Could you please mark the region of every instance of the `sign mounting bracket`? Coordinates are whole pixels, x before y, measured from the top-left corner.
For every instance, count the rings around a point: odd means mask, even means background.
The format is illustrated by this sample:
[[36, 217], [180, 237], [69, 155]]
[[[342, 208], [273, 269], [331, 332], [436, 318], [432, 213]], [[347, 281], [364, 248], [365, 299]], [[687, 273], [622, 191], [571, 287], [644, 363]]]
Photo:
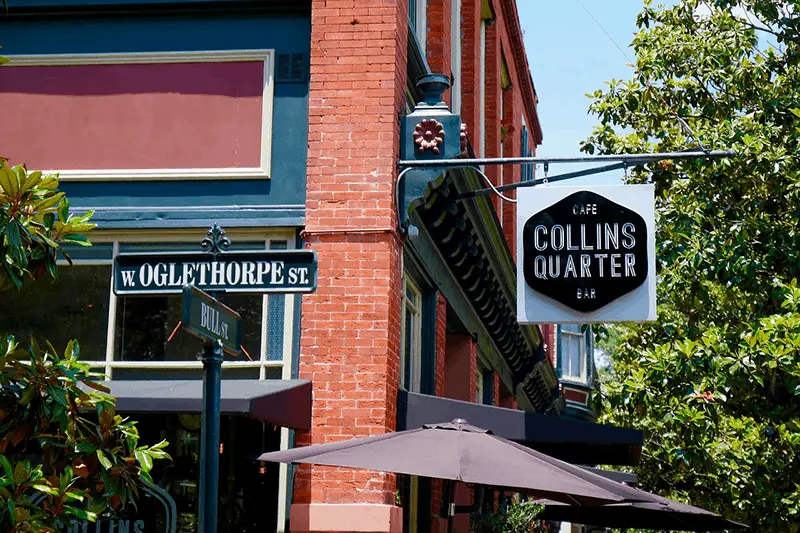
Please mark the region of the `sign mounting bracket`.
[[[425, 189], [430, 181], [434, 180], [446, 170], [469, 168], [479, 174], [491, 187], [463, 193], [456, 198], [460, 200], [493, 194], [497, 194], [503, 200], [514, 203], [517, 201], [500, 194], [504, 191], [562, 181], [621, 169], [626, 170], [632, 166], [668, 160], [704, 159], [721, 159], [737, 157], [738, 153], [731, 150], [689, 150], [674, 152], [651, 153], [542, 158], [538, 157], [464, 158], [417, 160], [400, 160], [397, 164], [400, 172], [395, 183], [395, 199], [398, 218], [398, 230], [401, 235], [407, 235], [408, 208], [415, 199], [423, 197]], [[570, 163], [613, 163], [605, 165], [506, 185], [494, 186], [480, 167], [486, 165], [509, 165], [544, 164], [546, 169], [551, 164], [568, 164]]]

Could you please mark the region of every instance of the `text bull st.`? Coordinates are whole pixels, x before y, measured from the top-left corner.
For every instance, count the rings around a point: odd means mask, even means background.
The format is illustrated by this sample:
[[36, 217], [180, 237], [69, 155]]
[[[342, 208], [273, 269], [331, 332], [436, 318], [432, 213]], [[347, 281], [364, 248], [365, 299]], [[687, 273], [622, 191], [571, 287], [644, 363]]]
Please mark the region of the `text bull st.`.
[[294, 267], [286, 268], [283, 261], [215, 261], [211, 262], [186, 262], [179, 264], [168, 262], [144, 263], [135, 270], [121, 270], [123, 287], [139, 286], [144, 288], [157, 287], [167, 287], [178, 288], [188, 284], [193, 284], [200, 288], [212, 286], [238, 286], [243, 287], [264, 285], [305, 284], [309, 282], [308, 267]]

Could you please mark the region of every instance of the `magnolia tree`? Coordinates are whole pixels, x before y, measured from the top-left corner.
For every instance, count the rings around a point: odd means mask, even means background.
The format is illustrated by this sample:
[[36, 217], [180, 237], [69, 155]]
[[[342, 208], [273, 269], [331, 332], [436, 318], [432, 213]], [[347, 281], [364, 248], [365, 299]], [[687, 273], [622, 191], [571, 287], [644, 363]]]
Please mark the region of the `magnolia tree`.
[[797, 532], [800, 521], [800, 292], [800, 90], [800, 14], [797, 2], [774, 0], [680, 0], [667, 7], [644, 3], [633, 44], [637, 59], [630, 80], [609, 82], [607, 89], [593, 93], [590, 110], [602, 121], [582, 148], [589, 153], [671, 152], [690, 148], [733, 149], [739, 156], [721, 161], [699, 160], [661, 163], [637, 168], [629, 182], [655, 182], [657, 215], [658, 322], [616, 327], [612, 359], [613, 372], [603, 385], [604, 421], [643, 429], [646, 439], [638, 472], [640, 482], [648, 488], [715, 510], [760, 532]]
[[[88, 365], [79, 361], [79, 344], [73, 340], [65, 347], [54, 347], [45, 340], [18, 339], [0, 332], [0, 503], [0, 532], [52, 532], [58, 523], [76, 519], [95, 520], [100, 513], [134, 504], [142, 483], [152, 481], [148, 473], [156, 459], [167, 458], [164, 442], [151, 446], [141, 446], [135, 424], [115, 413], [115, 400], [100, 382], [103, 376], [91, 372]], [[58, 257], [70, 258], [61, 246], [66, 243], [90, 245], [84, 233], [95, 227], [89, 222], [91, 215], [70, 216], [68, 199], [58, 189], [58, 178], [28, 171], [21, 165], [10, 167], [5, 159], [0, 159], [0, 257], [4, 261], [0, 273], [0, 292], [20, 289], [25, 283], [53, 281], [57, 276]]]

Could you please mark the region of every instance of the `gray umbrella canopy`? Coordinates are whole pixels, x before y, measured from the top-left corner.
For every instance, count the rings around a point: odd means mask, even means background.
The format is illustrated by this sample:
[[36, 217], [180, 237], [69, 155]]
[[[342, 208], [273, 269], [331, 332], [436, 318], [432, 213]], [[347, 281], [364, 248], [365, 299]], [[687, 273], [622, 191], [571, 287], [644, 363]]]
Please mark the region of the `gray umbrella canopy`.
[[632, 489], [656, 501], [625, 502], [606, 504], [590, 507], [581, 507], [550, 500], [540, 500], [536, 503], [545, 504], [545, 509], [537, 518], [546, 520], [561, 521], [610, 528], [629, 528], [665, 531], [717, 531], [748, 528], [743, 524], [728, 520], [717, 514], [706, 510], [655, 495], [636, 489]]
[[291, 450], [267, 453], [260, 456], [260, 460], [288, 463], [304, 463], [382, 471], [464, 482], [535, 493], [541, 497], [582, 505], [639, 500], [639, 491], [494, 435], [489, 431], [469, 425], [464, 421], [456, 419], [451, 423], [427, 425], [422, 428], [328, 444], [308, 446]]

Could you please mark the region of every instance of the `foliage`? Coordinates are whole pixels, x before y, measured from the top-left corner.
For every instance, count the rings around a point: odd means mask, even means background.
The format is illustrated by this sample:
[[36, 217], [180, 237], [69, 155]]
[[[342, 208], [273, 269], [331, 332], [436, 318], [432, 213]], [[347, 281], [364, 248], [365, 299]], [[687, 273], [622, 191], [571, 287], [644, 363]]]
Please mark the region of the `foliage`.
[[[109, 390], [99, 383], [103, 376], [90, 372], [89, 365], [78, 360], [79, 348], [77, 341], [70, 342], [62, 358], [49, 343], [44, 349], [34, 340], [25, 349], [11, 336], [0, 340], [0, 479], [0, 498], [5, 504], [0, 509], [0, 532], [45, 532], [54, 530], [55, 520], [83, 519], [94, 520], [99, 513], [109, 508], [116, 509], [135, 500], [141, 480], [152, 482], [148, 473], [156, 459], [167, 458], [165, 440], [153, 446], [140, 446], [135, 423], [114, 413], [115, 399], [105, 394]], [[97, 418], [86, 416], [86, 411], [94, 412]]]
[[613, 373], [604, 384], [605, 421], [643, 429], [646, 438], [638, 479], [647, 488], [715, 510], [760, 532], [797, 531], [800, 520], [800, 344], [800, 174], [800, 16], [796, 3], [771, 0], [682, 0], [669, 7], [654, 8], [648, 0], [638, 18], [639, 32], [634, 36], [635, 70], [631, 80], [610, 82], [607, 90], [594, 92], [590, 109], [602, 121], [581, 149], [593, 153], [669, 152], [698, 146], [738, 151], [738, 157], [719, 161], [702, 160], [665, 162], [636, 168], [628, 181], [637, 183], [652, 179], [656, 187], [659, 318], [655, 323], [619, 326], [613, 357]]
[[513, 501], [501, 512], [484, 515], [474, 518], [471, 522], [471, 533], [536, 533], [550, 530], [547, 525], [535, 519], [545, 507], [532, 501]]
[[[0, 506], [0, 533], [53, 532], [58, 520], [65, 524], [71, 519], [95, 520], [100, 512], [134, 504], [141, 482], [152, 482], [148, 473], [155, 460], [168, 457], [164, 449], [166, 441], [149, 447], [140, 445], [135, 423], [115, 414], [115, 401], [100, 382], [102, 375], [91, 373], [89, 365], [79, 362], [79, 344], [71, 340], [62, 356], [49, 342], [40, 343], [33, 339], [24, 347], [12, 336], [0, 335]], [[69, 216], [69, 202], [59, 190], [57, 177], [28, 171], [21, 165], [10, 167], [0, 158], [0, 256], [4, 259], [0, 274], [0, 288], [20, 288], [24, 282], [47, 275], [56, 279], [58, 253], [70, 259], [61, 247], [63, 243], [90, 245], [84, 233], [95, 226], [89, 222], [92, 213], [77, 217]]]
[[62, 247], [64, 243], [90, 245], [87, 237], [83, 234], [96, 226], [89, 222], [92, 212], [76, 217], [69, 213], [69, 202], [64, 193], [58, 191], [58, 179], [55, 175], [44, 176], [41, 171], [28, 172], [24, 165], [8, 166], [6, 159], [0, 158], [0, 234], [3, 238], [0, 242], [0, 256], [3, 260], [3, 266], [0, 270], [0, 291], [21, 287], [26, 280], [38, 279], [45, 275], [55, 279], [57, 275], [57, 261], [59, 253], [69, 261], [69, 257]]

